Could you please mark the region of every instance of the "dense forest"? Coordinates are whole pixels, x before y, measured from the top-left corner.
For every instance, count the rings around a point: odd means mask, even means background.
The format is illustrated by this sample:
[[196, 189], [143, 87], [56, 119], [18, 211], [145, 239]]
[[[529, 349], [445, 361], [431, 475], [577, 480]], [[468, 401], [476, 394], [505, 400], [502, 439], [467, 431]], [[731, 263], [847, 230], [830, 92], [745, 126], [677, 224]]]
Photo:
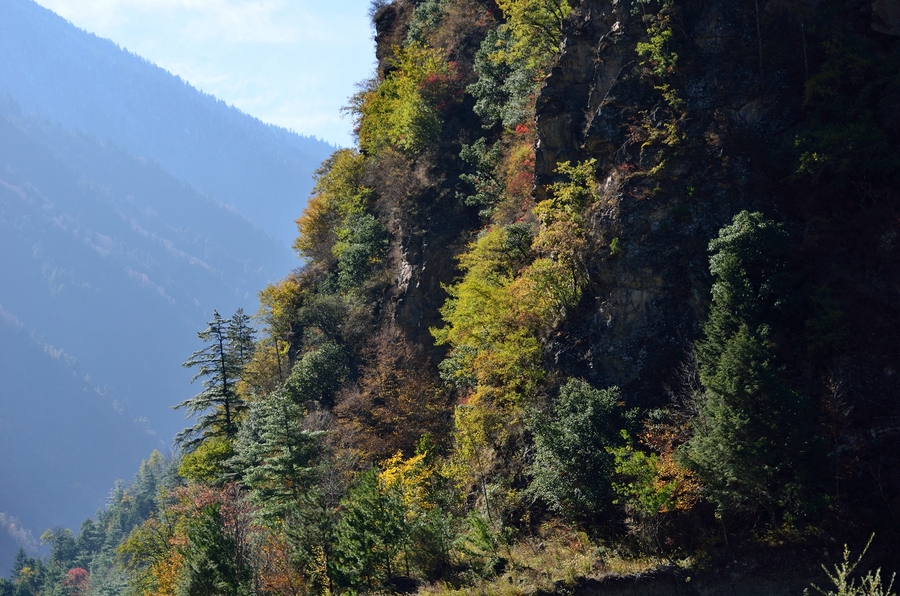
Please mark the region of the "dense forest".
[[378, 68], [349, 102], [358, 146], [337, 151], [321, 165], [294, 244], [305, 265], [260, 292], [260, 313], [214, 314], [184, 365], [195, 373], [199, 394], [175, 406], [191, 416], [192, 425], [175, 438], [181, 454], [169, 462], [154, 453], [129, 487], [116, 487], [105, 510], [74, 534], [62, 527], [43, 535], [54, 551], [46, 562], [19, 554], [11, 579], [0, 582], [2, 596], [117, 594], [191, 596], [220, 594], [433, 593], [799, 594], [813, 582], [826, 594], [887, 594], [896, 564], [900, 495], [900, 356], [896, 339], [900, 330], [900, 185], [900, 25], [888, 2], [790, 0], [398, 0], [373, 3]]

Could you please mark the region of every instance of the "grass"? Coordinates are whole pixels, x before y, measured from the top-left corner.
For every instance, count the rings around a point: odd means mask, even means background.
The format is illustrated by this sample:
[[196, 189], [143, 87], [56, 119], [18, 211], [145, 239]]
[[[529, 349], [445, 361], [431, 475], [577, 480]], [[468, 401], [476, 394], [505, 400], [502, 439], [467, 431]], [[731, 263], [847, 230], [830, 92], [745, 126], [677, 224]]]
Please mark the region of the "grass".
[[562, 587], [573, 586], [582, 580], [610, 575], [629, 575], [647, 572], [665, 563], [662, 559], [646, 557], [628, 557], [591, 542], [587, 535], [561, 526], [542, 527], [538, 535], [524, 538], [507, 548], [502, 554], [508, 561], [505, 570], [493, 578], [480, 578], [472, 573], [464, 584], [455, 586], [442, 582], [426, 586], [419, 590], [419, 595], [450, 596], [517, 596], [558, 591]]

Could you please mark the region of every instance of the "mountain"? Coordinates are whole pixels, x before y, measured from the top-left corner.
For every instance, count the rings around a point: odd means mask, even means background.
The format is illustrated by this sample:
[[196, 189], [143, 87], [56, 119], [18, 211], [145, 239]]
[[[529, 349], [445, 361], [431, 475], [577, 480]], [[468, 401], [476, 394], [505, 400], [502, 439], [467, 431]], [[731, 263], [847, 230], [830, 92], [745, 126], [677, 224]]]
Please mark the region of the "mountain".
[[5, 310], [0, 310], [0, 359], [3, 373], [0, 421], [0, 500], [3, 510], [0, 514], [0, 560], [6, 565], [20, 545], [32, 552], [37, 548], [40, 535], [48, 527], [62, 525], [77, 528], [85, 513], [94, 511], [103, 504], [111, 478], [130, 478], [135, 464], [156, 448], [162, 448], [162, 442], [141, 422], [128, 417], [127, 412], [80, 370], [67, 353], [32, 336], [15, 317]]
[[266, 124], [192, 88], [180, 79], [107, 41], [80, 30], [30, 1], [4, 0], [0, 5], [0, 316], [0, 511], [0, 567], [21, 544], [34, 549], [43, 530], [60, 525], [75, 528], [102, 505], [116, 478], [127, 478], [153, 448], [168, 453], [172, 438], [187, 422], [169, 407], [200, 391], [180, 363], [203, 344], [196, 338], [216, 309], [225, 317], [241, 307], [253, 314], [259, 290], [300, 264], [289, 247], [318, 163], [334, 149], [326, 143]]
[[[183, 426], [182, 416], [168, 408], [190, 394], [189, 375], [179, 365], [198, 346], [196, 336], [216, 307], [229, 314], [241, 305], [254, 310], [256, 290], [289, 269], [295, 262], [279, 242], [254, 226], [243, 216], [200, 193], [159, 166], [81, 133], [21, 118], [7, 111], [0, 118], [0, 248], [4, 257], [0, 273], [0, 304], [25, 335], [65, 356], [75, 375], [101, 387], [98, 391], [55, 379], [43, 350], [19, 350], [23, 338], [4, 336], [0, 343], [17, 358], [0, 360], [4, 380], [0, 400], [4, 413], [4, 440], [37, 452], [78, 453], [78, 441], [63, 433], [50, 433], [34, 444], [27, 429], [35, 427], [17, 418], [26, 411], [39, 414], [44, 427], [65, 426], [88, 428], [95, 417], [87, 408], [79, 415], [63, 405], [83, 398], [110, 415], [109, 432], [90, 435], [97, 444], [112, 433], [121, 435], [87, 457], [78, 457], [66, 467], [74, 474], [103, 471], [95, 482], [84, 478], [83, 499], [60, 492], [57, 506], [47, 508], [43, 517], [10, 509], [4, 495], [0, 495], [0, 510], [25, 520], [75, 525], [99, 506], [112, 482], [155, 448], [166, 451], [172, 436]], [[35, 487], [48, 480], [50, 468], [29, 465], [28, 477], [37, 484], [20, 494], [32, 510], [49, 497]], [[23, 394], [12, 382], [22, 374], [42, 381]], [[4, 451], [5, 459], [22, 460], [13, 448]], [[75, 504], [92, 503], [72, 514]]]
[[300, 214], [312, 184], [311, 176], [321, 161], [335, 149], [325, 142], [264, 123], [190, 86], [185, 81], [106, 40], [78, 29], [54, 13], [28, 0], [4, 0], [0, 5], [0, 93], [12, 95], [26, 114], [37, 115], [68, 130], [78, 129], [104, 141], [110, 140], [130, 153], [158, 161], [166, 169], [198, 189], [237, 209], [254, 223], [289, 246], [296, 232], [292, 222]]

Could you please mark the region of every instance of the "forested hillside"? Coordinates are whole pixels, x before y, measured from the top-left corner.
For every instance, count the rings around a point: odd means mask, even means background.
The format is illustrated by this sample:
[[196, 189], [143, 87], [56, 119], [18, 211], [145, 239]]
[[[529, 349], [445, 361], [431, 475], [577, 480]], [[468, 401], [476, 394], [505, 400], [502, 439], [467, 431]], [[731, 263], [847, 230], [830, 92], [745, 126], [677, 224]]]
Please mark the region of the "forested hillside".
[[[197, 395], [177, 406], [194, 414], [193, 425], [178, 435], [177, 477], [170, 477], [141, 522], [115, 549], [131, 594], [522, 593], [799, 594], [814, 581], [827, 594], [886, 594], [897, 563], [900, 427], [898, 218], [900, 41], [891, 10], [858, 2], [738, 1], [397, 0], [372, 4], [379, 68], [348, 104], [356, 125], [357, 147], [337, 151], [321, 165], [294, 246], [306, 265], [263, 289], [255, 322], [241, 312], [215, 312], [186, 363], [203, 383]], [[17, 596], [67, 588], [65, 572], [85, 578], [77, 592], [91, 594], [94, 569], [108, 569], [109, 543], [78, 562], [55, 555], [31, 585], [19, 568], [1, 588]]]
[[182, 425], [182, 415], [168, 406], [190, 394], [189, 373], [178, 366], [192, 346], [192, 333], [215, 307], [233, 310], [242, 305], [256, 309], [256, 291], [299, 264], [289, 247], [295, 232], [292, 220], [305, 204], [315, 168], [334, 148], [327, 143], [263, 123], [191, 87], [188, 83], [111, 43], [83, 31], [29, 0], [0, 1], [0, 302], [6, 324], [0, 328], [0, 413], [4, 457], [0, 469], [0, 569], [13, 558], [18, 543], [33, 547], [47, 525], [74, 525], [101, 506], [113, 480], [128, 476], [154, 447], [169, 453], [171, 437]]
[[166, 170], [221, 202], [229, 205], [288, 246], [293, 236], [292, 214], [301, 209], [311, 186], [311, 176], [318, 163], [334, 149], [323, 141], [265, 124], [211, 96], [202, 93], [178, 77], [108, 41], [81, 30], [30, 0], [6, 0], [0, 6], [0, 95], [8, 94], [19, 104], [23, 114], [61, 125], [65, 130], [78, 130], [105, 142], [110, 141], [131, 154], [159, 162]]

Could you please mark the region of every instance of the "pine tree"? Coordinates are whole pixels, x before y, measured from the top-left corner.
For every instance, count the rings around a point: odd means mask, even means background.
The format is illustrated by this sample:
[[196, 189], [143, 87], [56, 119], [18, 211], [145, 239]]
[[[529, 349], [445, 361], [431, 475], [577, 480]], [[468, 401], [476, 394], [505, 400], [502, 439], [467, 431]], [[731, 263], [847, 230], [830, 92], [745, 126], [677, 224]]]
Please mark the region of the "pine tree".
[[239, 419], [248, 408], [236, 390], [243, 366], [247, 364], [252, 356], [254, 344], [254, 331], [249, 325], [249, 319], [240, 308], [230, 320], [222, 318], [217, 311], [205, 330], [198, 333], [198, 337], [209, 345], [195, 352], [182, 364], [186, 368], [198, 368], [191, 383], [202, 378], [203, 391], [173, 408], [184, 409], [188, 418], [198, 416], [195, 425], [185, 429], [176, 435], [175, 443], [188, 453], [194, 451], [207, 439], [221, 437], [231, 440], [237, 435]]

